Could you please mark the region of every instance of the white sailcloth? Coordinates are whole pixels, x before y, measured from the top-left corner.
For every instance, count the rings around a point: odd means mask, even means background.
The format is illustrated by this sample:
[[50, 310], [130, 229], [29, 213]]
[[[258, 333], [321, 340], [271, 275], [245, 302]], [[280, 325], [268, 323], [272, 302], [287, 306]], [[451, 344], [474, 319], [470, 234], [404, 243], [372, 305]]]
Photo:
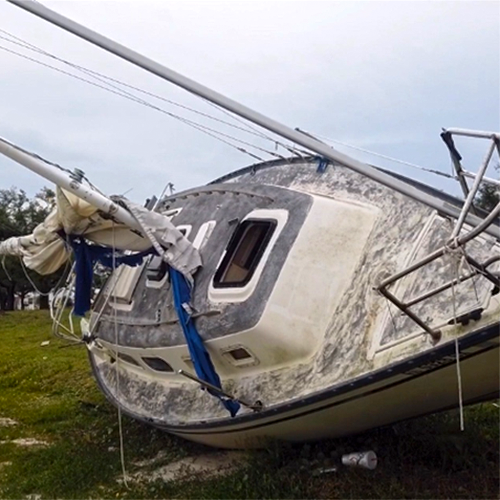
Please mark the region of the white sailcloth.
[[[12, 255], [21, 257], [27, 267], [43, 275], [51, 274], [61, 267], [68, 259], [72, 250], [58, 234], [62, 229], [66, 235], [78, 235], [94, 243], [115, 248], [119, 250], [144, 251], [152, 246], [149, 239], [124, 225], [102, 217], [94, 206], [73, 194], [57, 186], [56, 193], [56, 206], [43, 222], [37, 226], [30, 235], [10, 238], [0, 243], [0, 255]], [[140, 216], [141, 224], [148, 229], [165, 249], [164, 259], [173, 267], [190, 278], [194, 272], [202, 264], [200, 254], [176, 227], [172, 224], [168, 218], [158, 213], [150, 211], [123, 198], [119, 198], [124, 205]]]

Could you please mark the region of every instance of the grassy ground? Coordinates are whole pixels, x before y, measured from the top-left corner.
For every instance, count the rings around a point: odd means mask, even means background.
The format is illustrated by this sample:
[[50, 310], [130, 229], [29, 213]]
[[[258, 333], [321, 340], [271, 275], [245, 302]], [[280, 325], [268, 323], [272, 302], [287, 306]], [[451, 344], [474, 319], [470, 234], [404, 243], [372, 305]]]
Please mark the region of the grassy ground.
[[[102, 397], [92, 380], [84, 347], [60, 348], [65, 344], [50, 337], [50, 320], [44, 311], [6, 313], [0, 317], [0, 498], [363, 498], [499, 498], [499, 407], [489, 403], [466, 409], [466, 430], [460, 434], [457, 411], [407, 422], [347, 439], [291, 446], [281, 445], [247, 455], [239, 469], [223, 477], [208, 477], [206, 473], [192, 475], [188, 481], [128, 481], [128, 487], [122, 483], [117, 412]], [[123, 422], [126, 467], [130, 475], [141, 469], [148, 477], [148, 471], [189, 456], [215, 453], [211, 449], [184, 441], [125, 418]], [[343, 452], [374, 449], [379, 457], [379, 467], [374, 471], [341, 467], [335, 472], [325, 472]], [[29, 438], [38, 440], [38, 444], [26, 446], [12, 441]], [[137, 462], [154, 458], [154, 464], [146, 465]], [[4, 418], [17, 422], [8, 426]], [[49, 339], [47, 347], [39, 345]]]

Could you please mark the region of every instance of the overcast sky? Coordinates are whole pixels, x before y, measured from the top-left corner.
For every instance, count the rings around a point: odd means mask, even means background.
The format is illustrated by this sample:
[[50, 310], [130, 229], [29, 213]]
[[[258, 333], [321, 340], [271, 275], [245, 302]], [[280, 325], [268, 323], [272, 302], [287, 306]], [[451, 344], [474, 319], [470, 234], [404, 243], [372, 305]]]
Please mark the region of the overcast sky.
[[[335, 1], [162, 1], [43, 1], [45, 5], [193, 79], [290, 126], [430, 168], [450, 172], [450, 159], [439, 135], [442, 126], [500, 131], [500, 2], [492, 1], [377, 2]], [[94, 183], [108, 194], [128, 192], [128, 196], [138, 202], [153, 194], [158, 194], [169, 181], [179, 190], [203, 184], [220, 175], [255, 162], [249, 156], [165, 114], [130, 101], [0, 49], [0, 136], [66, 167], [83, 169]], [[204, 102], [4, 1], [0, 3], [0, 29], [52, 54], [226, 121], [227, 117]], [[47, 182], [2, 156], [0, 160], [0, 188], [18, 186], [33, 194]], [[254, 138], [145, 95], [141, 97], [163, 109], [201, 123], [254, 144]], [[339, 146], [340, 150], [452, 191], [455, 184]], [[0, 46], [89, 79], [89, 76], [0, 38]], [[467, 166], [475, 170], [486, 151], [486, 143], [461, 142]], [[245, 145], [245, 149], [265, 158], [270, 156]], [[273, 144], [257, 143], [273, 152]]]

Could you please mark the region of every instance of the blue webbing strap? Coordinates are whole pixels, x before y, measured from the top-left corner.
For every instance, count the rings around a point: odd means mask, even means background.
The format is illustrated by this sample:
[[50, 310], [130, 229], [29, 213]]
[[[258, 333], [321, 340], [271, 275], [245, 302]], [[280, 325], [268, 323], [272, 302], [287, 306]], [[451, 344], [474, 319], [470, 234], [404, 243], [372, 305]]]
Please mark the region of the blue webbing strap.
[[[174, 303], [197, 376], [201, 379], [221, 389], [220, 378], [216, 372], [209, 355], [197, 330], [192, 319], [184, 306], [190, 304], [191, 292], [189, 284], [184, 276], [178, 271], [170, 267], [169, 270], [173, 293]], [[94, 263], [98, 261], [107, 267], [113, 267], [113, 249], [94, 245], [88, 245], [83, 238], [69, 237], [69, 241], [73, 249], [75, 257], [75, 274], [76, 272], [74, 315], [83, 316], [90, 308]], [[117, 256], [114, 260], [115, 265], [125, 264], [131, 266], [136, 266], [141, 264], [145, 256], [157, 252], [153, 248], [131, 255]], [[224, 398], [212, 391], [208, 390], [210, 394], [220, 399], [223, 404], [233, 417], [240, 409], [239, 403]]]
[[315, 158], [318, 162], [317, 172], [320, 173], [324, 173], [326, 170], [330, 162], [327, 158], [319, 156]]
[[[220, 379], [213, 365], [209, 354], [206, 349], [190, 315], [184, 306], [190, 304], [191, 294], [191, 290], [189, 284], [184, 276], [177, 270], [170, 268], [169, 270], [173, 293], [174, 303], [184, 334], [197, 376], [201, 379], [221, 389], [221, 384]], [[210, 394], [220, 399], [223, 404], [230, 413], [233, 418], [240, 408], [240, 404], [234, 401], [225, 399], [215, 392], [208, 390]]]
[[[75, 260], [75, 272], [76, 276], [75, 285], [75, 300], [73, 313], [77, 316], [84, 316], [86, 312], [90, 310], [92, 285], [93, 281], [93, 271], [95, 262], [99, 262], [105, 266], [111, 268], [113, 267], [113, 248], [87, 244], [85, 239], [69, 236], [69, 241], [74, 252]], [[144, 257], [154, 252], [153, 248], [133, 255], [124, 255], [115, 257], [114, 262], [116, 266], [123, 264], [131, 266], [136, 266], [141, 264]]]

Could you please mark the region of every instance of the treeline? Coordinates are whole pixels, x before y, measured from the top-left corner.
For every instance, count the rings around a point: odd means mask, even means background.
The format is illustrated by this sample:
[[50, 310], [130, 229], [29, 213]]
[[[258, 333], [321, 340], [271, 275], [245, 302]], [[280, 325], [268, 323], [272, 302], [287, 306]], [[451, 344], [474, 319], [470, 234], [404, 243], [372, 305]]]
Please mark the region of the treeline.
[[[13, 187], [13, 188], [0, 190], [0, 242], [11, 237], [27, 235], [31, 233], [35, 227], [45, 219], [55, 205], [55, 193], [46, 187], [31, 200], [24, 191]], [[41, 308], [48, 308], [48, 293], [57, 282], [63, 270], [49, 276], [41, 276], [25, 268], [19, 257], [5, 256], [0, 256], [0, 310], [14, 310], [17, 297], [23, 309], [26, 295], [30, 292], [40, 291], [39, 304]]]

